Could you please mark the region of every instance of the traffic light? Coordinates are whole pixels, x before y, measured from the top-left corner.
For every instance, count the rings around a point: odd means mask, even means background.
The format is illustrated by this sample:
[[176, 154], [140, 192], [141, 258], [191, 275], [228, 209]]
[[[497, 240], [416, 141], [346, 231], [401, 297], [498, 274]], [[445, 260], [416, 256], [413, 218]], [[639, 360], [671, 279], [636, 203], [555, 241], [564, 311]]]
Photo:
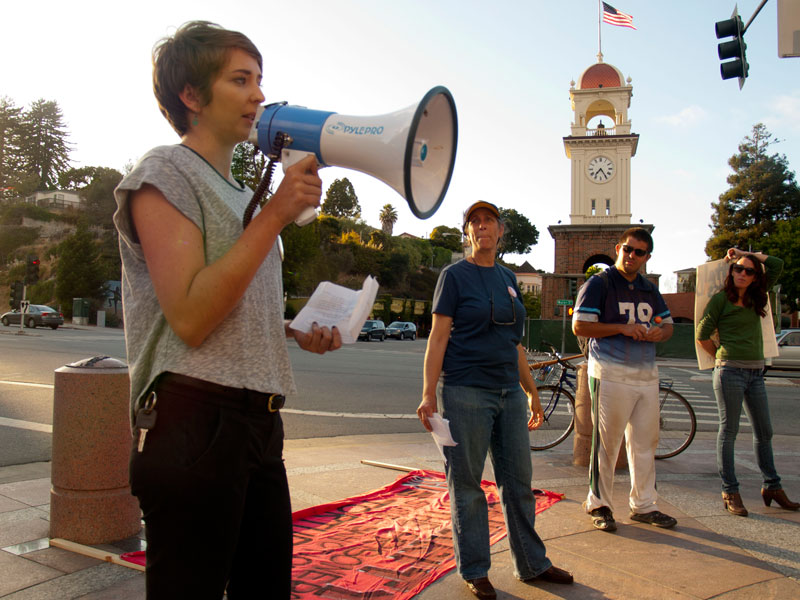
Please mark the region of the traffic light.
[[11, 308], [15, 310], [18, 309], [23, 298], [23, 285], [21, 281], [16, 281], [11, 284], [10, 292], [11, 291], [10, 303]]
[[577, 293], [577, 283], [576, 279], [572, 278], [568, 280], [569, 290], [569, 296], [573, 298], [575, 298]]
[[716, 39], [730, 37], [734, 39], [717, 44], [719, 59], [723, 61], [720, 66], [722, 80], [738, 77], [740, 89], [748, 75], [749, 66], [746, 60], [746, 45], [743, 38], [744, 34], [744, 27], [741, 18], [735, 9], [732, 18], [715, 23]]
[[39, 266], [40, 262], [38, 257], [33, 255], [28, 255], [27, 259], [26, 270], [26, 276], [25, 281], [26, 285], [32, 285], [38, 282], [39, 276]]

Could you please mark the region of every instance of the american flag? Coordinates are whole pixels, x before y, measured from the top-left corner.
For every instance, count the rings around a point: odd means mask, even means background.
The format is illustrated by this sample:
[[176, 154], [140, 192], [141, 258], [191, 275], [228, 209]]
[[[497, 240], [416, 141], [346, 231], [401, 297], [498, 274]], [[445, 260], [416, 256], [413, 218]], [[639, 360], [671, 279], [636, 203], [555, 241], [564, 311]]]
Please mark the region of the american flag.
[[632, 29], [636, 29], [633, 24], [633, 17], [616, 9], [605, 2], [603, 2], [603, 21], [612, 25], [623, 27], [627, 27]]

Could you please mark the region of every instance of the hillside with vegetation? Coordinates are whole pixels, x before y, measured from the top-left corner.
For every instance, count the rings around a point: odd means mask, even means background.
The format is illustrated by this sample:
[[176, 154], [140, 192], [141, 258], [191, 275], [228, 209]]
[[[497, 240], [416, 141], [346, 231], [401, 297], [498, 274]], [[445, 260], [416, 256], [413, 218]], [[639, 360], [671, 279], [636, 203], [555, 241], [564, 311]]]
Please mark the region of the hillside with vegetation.
[[[26, 108], [18, 106], [9, 97], [0, 97], [0, 296], [10, 299], [10, 285], [25, 278], [26, 258], [33, 256], [40, 258], [39, 281], [25, 289], [28, 301], [58, 307], [67, 319], [71, 318], [73, 298], [84, 298], [90, 302], [90, 322], [94, 322], [96, 310], [107, 310], [106, 325], [120, 325], [112, 291], [122, 276], [117, 234], [112, 219], [116, 205], [112, 194], [124, 174], [104, 166], [72, 167], [70, 155], [73, 150], [58, 102], [39, 99]], [[347, 178], [335, 180], [325, 193], [319, 218], [307, 227], [288, 226], [281, 234], [284, 247], [283, 277], [287, 299], [308, 297], [321, 281], [331, 281], [353, 289], [360, 288], [366, 275], [374, 275], [381, 284], [375, 318], [410, 320], [426, 325], [430, 320], [430, 303], [440, 269], [463, 251], [461, 231], [444, 225], [434, 227], [429, 240], [393, 232], [398, 210], [386, 203], [377, 215], [368, 215], [381, 225], [373, 228], [363, 217], [355, 189]], [[234, 177], [256, 190], [267, 162], [250, 144], [243, 143], [236, 148], [232, 168]], [[539, 237], [534, 225], [514, 210], [502, 212], [507, 224], [505, 251], [524, 254]], [[72, 207], [53, 201], [55, 194], [69, 191], [81, 200]], [[287, 302], [287, 316], [291, 317], [299, 303]]]

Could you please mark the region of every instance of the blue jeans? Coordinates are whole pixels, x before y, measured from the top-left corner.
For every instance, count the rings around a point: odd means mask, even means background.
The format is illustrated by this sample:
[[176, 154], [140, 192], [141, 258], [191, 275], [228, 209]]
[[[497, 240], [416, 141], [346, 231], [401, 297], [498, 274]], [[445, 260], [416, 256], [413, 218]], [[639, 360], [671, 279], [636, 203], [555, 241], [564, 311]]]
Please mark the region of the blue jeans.
[[485, 495], [480, 485], [487, 452], [491, 457], [509, 539], [516, 578], [526, 579], [539, 575], [551, 566], [544, 544], [535, 530], [535, 500], [531, 487], [532, 470], [527, 420], [527, 398], [519, 385], [503, 389], [489, 389], [467, 386], [440, 385], [438, 389], [438, 402], [442, 417], [448, 419], [453, 438], [458, 445], [444, 449], [447, 460], [446, 471], [451, 503], [455, 555], [459, 572], [465, 580], [486, 576], [491, 565], [490, 555], [488, 509]]
[[718, 407], [720, 423], [717, 439], [717, 463], [722, 482], [722, 491], [728, 493], [739, 493], [739, 486], [735, 473], [734, 449], [743, 404], [753, 430], [753, 441], [756, 458], [763, 477], [763, 488], [772, 490], [781, 489], [780, 479], [775, 468], [771, 442], [773, 433], [769, 412], [767, 395], [761, 369], [746, 369], [724, 366], [716, 366], [713, 375], [713, 387]]

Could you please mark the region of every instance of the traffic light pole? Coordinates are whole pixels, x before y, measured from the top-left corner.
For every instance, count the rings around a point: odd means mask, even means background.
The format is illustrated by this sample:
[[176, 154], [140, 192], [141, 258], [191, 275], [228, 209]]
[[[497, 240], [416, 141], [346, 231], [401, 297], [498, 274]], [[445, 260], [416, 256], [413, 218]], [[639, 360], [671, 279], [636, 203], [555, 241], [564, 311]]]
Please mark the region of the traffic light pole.
[[19, 306], [20, 316], [19, 330], [16, 335], [25, 335], [24, 328], [24, 323], [25, 317], [29, 303], [26, 299], [26, 295], [27, 285], [23, 285], [23, 290], [22, 299]]
[[767, 2], [769, 0], [762, 0], [761, 4], [758, 7], [745, 25], [742, 31], [743, 35], [747, 30], [756, 17]]

